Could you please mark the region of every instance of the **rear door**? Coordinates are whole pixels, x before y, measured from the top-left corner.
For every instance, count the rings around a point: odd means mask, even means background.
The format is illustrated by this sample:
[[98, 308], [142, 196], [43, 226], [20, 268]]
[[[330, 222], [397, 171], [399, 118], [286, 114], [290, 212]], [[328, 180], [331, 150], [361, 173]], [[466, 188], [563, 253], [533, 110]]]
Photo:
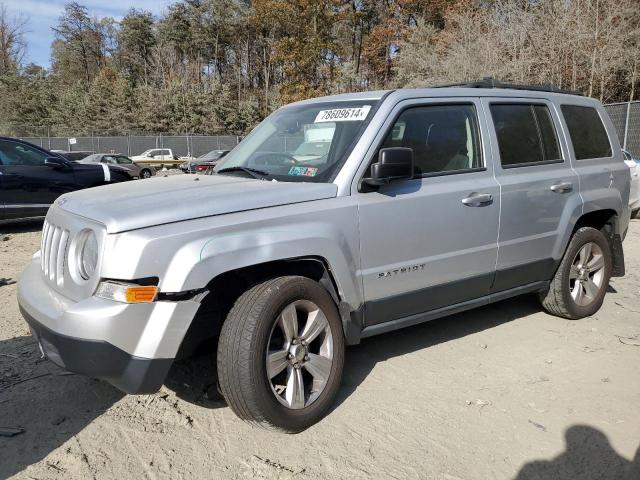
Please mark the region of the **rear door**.
[[[574, 101], [562, 101], [560, 107], [566, 125], [569, 138], [569, 146], [572, 152], [576, 167], [580, 173], [581, 193], [585, 202], [585, 211], [596, 210], [603, 208], [611, 208], [617, 211], [621, 207], [601, 202], [603, 198], [610, 197], [611, 189], [615, 189], [623, 194], [622, 208], [626, 210], [628, 206], [627, 194], [630, 188], [630, 172], [623, 160], [622, 154], [613, 125], [601, 106], [597, 108], [592, 104], [581, 105], [582, 98]], [[621, 217], [629, 218], [629, 213]]]
[[540, 281], [550, 280], [560, 258], [559, 247], [561, 240], [560, 226], [570, 224], [569, 218], [581, 209], [578, 178], [571, 164], [568, 153], [559, 135], [562, 130], [557, 112], [551, 103], [543, 99], [485, 98], [483, 103], [491, 125], [492, 143], [497, 146], [495, 150], [496, 176], [501, 188], [502, 206], [501, 211], [496, 276], [491, 292], [498, 292]]
[[36, 148], [26, 144], [9, 140], [0, 140], [0, 200], [4, 205], [5, 218], [23, 218], [41, 216], [45, 215], [48, 208], [59, 195], [77, 189], [73, 168], [54, 169], [45, 165], [46, 153]]
[[359, 212], [362, 278], [365, 301], [365, 323], [367, 327], [411, 316], [487, 295], [493, 278], [496, 259], [500, 200], [498, 184], [494, 178], [490, 152], [486, 138], [486, 127], [478, 115], [481, 108], [478, 99], [411, 100], [399, 103], [378, 135], [370, 152], [372, 162], [376, 159], [380, 148], [405, 147], [413, 149], [416, 173], [413, 179], [395, 182], [373, 191], [355, 191]]

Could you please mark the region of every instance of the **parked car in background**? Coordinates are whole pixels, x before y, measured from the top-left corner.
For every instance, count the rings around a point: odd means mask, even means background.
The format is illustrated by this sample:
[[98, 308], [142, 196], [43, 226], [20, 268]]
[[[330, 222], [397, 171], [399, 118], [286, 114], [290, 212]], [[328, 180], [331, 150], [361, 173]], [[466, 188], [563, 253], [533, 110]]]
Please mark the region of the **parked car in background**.
[[135, 163], [153, 166], [161, 168], [164, 167], [172, 166], [177, 168], [179, 157], [173, 153], [172, 149], [160, 148], [156, 148], [154, 149], [150, 149], [138, 155], [131, 156], [131, 160]]
[[45, 215], [49, 207], [57, 197], [65, 193], [90, 187], [129, 180], [131, 178], [120, 170], [112, 170], [108, 165], [97, 165], [72, 162], [60, 155], [41, 148], [28, 142], [12, 138], [0, 137], [0, 220], [10, 220], [41, 217]]
[[629, 166], [630, 170], [631, 178], [630, 193], [629, 204], [631, 211], [631, 218], [635, 218], [640, 210], [640, 160], [634, 159], [630, 152], [623, 150], [623, 154], [625, 159], [625, 163]]
[[[195, 179], [185, 174], [142, 183], [136, 188], [118, 184], [94, 191], [65, 194], [47, 213], [42, 249], [25, 268], [18, 283], [18, 303], [45, 356], [68, 370], [107, 380], [129, 394], [158, 391], [178, 353], [206, 341], [216, 345], [219, 388], [232, 410], [247, 423], [296, 433], [321, 420], [330, 410], [339, 391], [345, 361], [345, 346], [376, 335], [524, 294], [536, 294], [548, 313], [573, 320], [593, 315], [602, 305], [611, 277], [625, 275], [623, 240], [629, 224], [629, 175], [612, 121], [598, 100], [543, 87], [501, 86], [485, 80], [463, 88], [440, 88], [352, 93], [308, 100], [280, 108], [268, 117], [207, 175]], [[328, 154], [300, 164], [280, 140], [286, 135], [304, 141], [304, 132], [318, 125], [332, 127]], [[383, 388], [400, 390], [404, 385], [393, 380]], [[56, 233], [70, 232], [62, 243]]]
[[155, 168], [142, 164], [135, 164], [129, 157], [119, 154], [92, 154], [80, 161], [80, 163], [102, 163], [111, 165], [122, 170], [133, 179], [145, 179], [155, 175]]
[[78, 161], [83, 159], [90, 155], [96, 153], [93, 151], [74, 151], [56, 150], [52, 150], [52, 152], [56, 153], [62, 156], [66, 159], [70, 161]]
[[185, 173], [199, 173], [206, 172], [208, 169], [217, 165], [218, 161], [229, 153], [229, 150], [214, 150], [189, 161], [184, 162], [178, 167]]

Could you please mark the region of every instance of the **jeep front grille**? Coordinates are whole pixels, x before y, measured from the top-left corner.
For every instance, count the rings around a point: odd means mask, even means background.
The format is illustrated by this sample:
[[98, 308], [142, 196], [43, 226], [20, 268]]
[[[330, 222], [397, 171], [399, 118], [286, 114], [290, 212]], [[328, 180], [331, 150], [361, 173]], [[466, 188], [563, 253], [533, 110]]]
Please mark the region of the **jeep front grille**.
[[64, 273], [64, 269], [69, 236], [69, 231], [56, 226], [45, 220], [43, 227], [41, 250], [41, 265], [43, 273], [48, 280], [58, 285], [62, 285]]

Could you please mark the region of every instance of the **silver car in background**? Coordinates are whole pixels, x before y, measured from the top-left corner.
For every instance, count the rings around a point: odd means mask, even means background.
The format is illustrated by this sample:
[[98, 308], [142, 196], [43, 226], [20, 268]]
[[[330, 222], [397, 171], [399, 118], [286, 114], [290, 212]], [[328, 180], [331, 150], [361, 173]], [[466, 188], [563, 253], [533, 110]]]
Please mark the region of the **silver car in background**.
[[631, 218], [635, 218], [640, 210], [640, 160], [634, 159], [631, 153], [625, 150], [623, 150], [625, 161], [630, 170], [631, 180], [630, 189], [629, 204], [631, 211]]

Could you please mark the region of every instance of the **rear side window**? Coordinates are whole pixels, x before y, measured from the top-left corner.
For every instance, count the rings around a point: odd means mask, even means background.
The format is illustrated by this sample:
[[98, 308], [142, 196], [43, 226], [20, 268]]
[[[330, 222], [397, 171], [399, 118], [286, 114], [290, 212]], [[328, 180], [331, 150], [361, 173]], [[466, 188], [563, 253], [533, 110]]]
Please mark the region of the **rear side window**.
[[608, 157], [612, 157], [612, 151], [608, 136], [601, 119], [596, 109], [590, 107], [570, 105], [562, 105], [561, 109], [566, 122], [577, 161], [578, 160]]
[[504, 167], [521, 166], [543, 162], [562, 161], [557, 136], [548, 107], [544, 105], [517, 103], [519, 104], [491, 104], [490, 108], [498, 141], [501, 163]]

